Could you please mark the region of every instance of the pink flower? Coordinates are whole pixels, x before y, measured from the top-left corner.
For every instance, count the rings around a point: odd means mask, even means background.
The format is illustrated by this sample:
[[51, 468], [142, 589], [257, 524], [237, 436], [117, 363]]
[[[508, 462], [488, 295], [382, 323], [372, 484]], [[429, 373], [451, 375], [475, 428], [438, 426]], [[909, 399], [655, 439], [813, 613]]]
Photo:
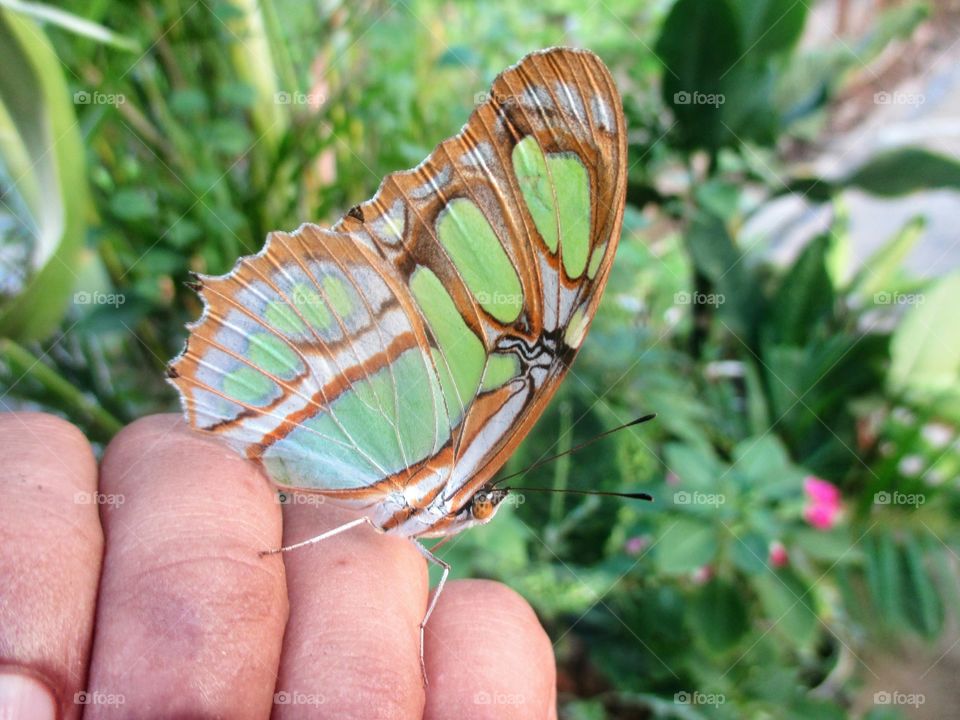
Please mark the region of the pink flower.
[[809, 476], [804, 479], [803, 486], [809, 502], [804, 509], [803, 514], [804, 519], [812, 526], [818, 529], [827, 530], [833, 527], [837, 522], [842, 509], [840, 491], [836, 486], [825, 480], [813, 476]]
[[785, 567], [789, 562], [789, 556], [786, 547], [778, 539], [769, 544], [769, 561], [772, 566], [778, 568]]
[[625, 549], [628, 554], [634, 555], [638, 555], [648, 547], [650, 543], [650, 535], [642, 535], [629, 538], [625, 543]]
[[692, 572], [691, 579], [695, 585], [702, 585], [708, 583], [713, 578], [714, 574], [713, 568], [709, 565], [703, 565]]

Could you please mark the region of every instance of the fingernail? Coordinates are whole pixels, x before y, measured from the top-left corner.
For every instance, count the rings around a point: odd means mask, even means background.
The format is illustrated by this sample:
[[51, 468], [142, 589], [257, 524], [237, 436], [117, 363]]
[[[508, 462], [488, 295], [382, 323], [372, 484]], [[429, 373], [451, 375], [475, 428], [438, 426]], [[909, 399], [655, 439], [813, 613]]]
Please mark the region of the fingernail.
[[56, 710], [53, 695], [48, 687], [43, 683], [31, 676], [6, 672], [0, 674], [0, 720], [55, 720]]

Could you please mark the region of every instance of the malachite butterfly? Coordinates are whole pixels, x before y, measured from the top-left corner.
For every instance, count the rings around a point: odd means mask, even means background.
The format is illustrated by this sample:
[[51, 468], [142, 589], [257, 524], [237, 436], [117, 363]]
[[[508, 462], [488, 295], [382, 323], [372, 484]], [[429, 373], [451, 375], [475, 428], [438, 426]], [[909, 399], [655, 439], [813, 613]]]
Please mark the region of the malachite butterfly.
[[488, 483], [540, 415], [574, 359], [597, 308], [619, 241], [626, 186], [626, 134], [619, 95], [607, 67], [589, 51], [555, 48], [533, 53], [499, 75], [460, 133], [442, 143], [415, 169], [386, 176], [374, 198], [353, 208], [330, 229], [307, 223], [291, 233], [271, 232], [259, 254], [241, 259], [224, 277], [199, 276], [204, 312], [192, 326], [186, 348], [170, 365], [168, 375], [181, 394], [186, 418], [193, 427], [218, 435], [262, 468], [278, 487], [354, 506], [379, 530], [413, 538], [445, 536], [491, 519], [505, 494]]

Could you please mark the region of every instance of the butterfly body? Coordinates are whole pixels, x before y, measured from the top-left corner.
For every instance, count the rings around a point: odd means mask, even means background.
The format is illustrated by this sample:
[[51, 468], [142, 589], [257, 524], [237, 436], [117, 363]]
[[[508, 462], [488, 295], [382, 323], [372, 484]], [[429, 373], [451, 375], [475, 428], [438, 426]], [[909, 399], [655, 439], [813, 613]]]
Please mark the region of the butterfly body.
[[506, 494], [488, 483], [543, 410], [576, 355], [598, 305], [619, 238], [626, 184], [625, 126], [616, 87], [599, 58], [585, 50], [553, 49], [532, 54], [502, 73], [459, 134], [441, 144], [416, 169], [387, 176], [374, 198], [353, 208], [329, 230], [309, 223], [291, 233], [273, 232], [259, 254], [243, 259], [225, 276], [199, 278], [205, 313], [191, 328], [188, 346], [170, 365], [170, 379], [182, 395], [186, 417], [194, 427], [220, 435], [263, 468], [278, 487], [316, 493], [359, 509], [381, 530], [414, 538], [452, 534], [492, 518]]

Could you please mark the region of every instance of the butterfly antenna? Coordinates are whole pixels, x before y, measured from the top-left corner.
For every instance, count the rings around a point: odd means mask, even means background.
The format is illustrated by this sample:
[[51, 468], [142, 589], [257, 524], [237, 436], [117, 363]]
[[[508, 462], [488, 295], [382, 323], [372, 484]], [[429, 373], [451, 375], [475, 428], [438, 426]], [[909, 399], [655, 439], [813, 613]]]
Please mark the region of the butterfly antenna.
[[[622, 430], [652, 420], [657, 416], [654, 412], [640, 417], [603, 432], [586, 441], [560, 453], [538, 460], [525, 468], [497, 480], [493, 485], [497, 485], [503, 482], [526, 473], [560, 458], [575, 453], [605, 437]], [[631, 497], [638, 494], [632, 493], [610, 493], [595, 491], [586, 491], [562, 490], [566, 492], [581, 494], [608, 494], [625, 497]], [[526, 490], [541, 491], [535, 488], [510, 488], [517, 490]], [[653, 499], [648, 496], [640, 499]], [[559, 490], [549, 490], [555, 492], [562, 492]], [[638, 495], [646, 495], [644, 492]]]
[[653, 501], [653, 496], [644, 492], [626, 492], [612, 491], [590, 490], [583, 490], [560, 488], [546, 488], [524, 487], [511, 486], [503, 489], [506, 491], [558, 493], [585, 495], [605, 496], [630, 499], [635, 499], [649, 501]]

